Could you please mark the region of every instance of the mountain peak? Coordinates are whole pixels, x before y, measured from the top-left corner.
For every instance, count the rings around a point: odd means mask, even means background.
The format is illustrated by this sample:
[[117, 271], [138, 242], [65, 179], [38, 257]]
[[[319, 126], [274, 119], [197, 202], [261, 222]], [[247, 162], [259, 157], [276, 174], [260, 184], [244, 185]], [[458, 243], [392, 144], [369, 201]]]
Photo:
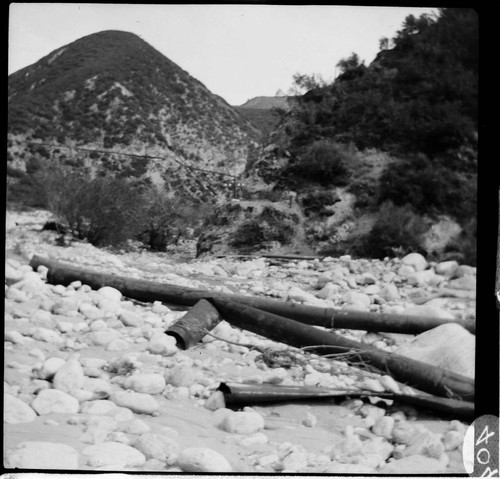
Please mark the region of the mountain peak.
[[88, 35], [55, 50], [34, 64], [9, 76], [9, 135], [25, 139], [141, 154], [147, 151], [154, 156], [163, 156], [208, 169], [229, 172], [236, 175], [243, 171], [250, 149], [255, 148], [260, 132], [221, 98], [211, 93], [204, 85], [135, 34], [117, 30], [107, 30]]

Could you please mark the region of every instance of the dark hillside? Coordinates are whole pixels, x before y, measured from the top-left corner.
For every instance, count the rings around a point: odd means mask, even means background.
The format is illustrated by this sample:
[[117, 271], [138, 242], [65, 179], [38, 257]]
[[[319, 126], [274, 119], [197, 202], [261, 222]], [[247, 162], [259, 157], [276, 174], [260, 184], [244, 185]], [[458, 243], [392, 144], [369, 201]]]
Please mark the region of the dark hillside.
[[232, 108], [221, 98], [211, 93], [205, 86], [136, 35], [119, 31], [104, 31], [80, 39], [53, 52], [36, 63], [9, 76], [9, 133], [11, 140], [11, 159], [27, 161], [28, 153], [16, 144], [21, 140], [31, 139], [125, 151], [142, 154], [146, 151], [169, 156], [176, 155], [199, 166], [216, 168], [236, 174], [244, 168], [246, 157], [255, 145], [261, 133]]

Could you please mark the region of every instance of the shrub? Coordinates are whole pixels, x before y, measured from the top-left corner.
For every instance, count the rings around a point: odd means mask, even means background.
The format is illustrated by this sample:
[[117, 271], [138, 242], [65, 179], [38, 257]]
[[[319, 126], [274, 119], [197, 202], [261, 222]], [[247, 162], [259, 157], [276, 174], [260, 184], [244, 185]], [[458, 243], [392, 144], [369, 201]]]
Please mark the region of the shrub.
[[444, 253], [445, 259], [454, 259], [463, 264], [475, 266], [477, 261], [477, 218], [472, 218], [463, 225], [463, 229], [458, 238], [454, 239], [447, 244]]
[[378, 181], [374, 178], [364, 178], [362, 179], [356, 180], [351, 183], [348, 188], [348, 191], [356, 196], [355, 203], [355, 207], [360, 209], [365, 208], [372, 207], [376, 205], [378, 190]]
[[324, 186], [332, 185], [343, 186], [347, 184], [350, 176], [347, 165], [351, 157], [342, 146], [327, 140], [318, 140], [308, 146], [305, 152], [295, 163], [288, 167], [290, 172], [295, 176], [317, 183]]
[[76, 172], [63, 166], [49, 167], [38, 173], [38, 179], [43, 188], [45, 205], [56, 217], [60, 222], [64, 222], [72, 235], [80, 239], [85, 239], [95, 245], [118, 245], [136, 235], [142, 221], [142, 204], [140, 191], [130, 182], [123, 180], [106, 177], [98, 177], [93, 179], [87, 174], [80, 171]]
[[275, 241], [285, 244], [289, 244], [294, 236], [295, 230], [295, 225], [299, 219], [295, 216], [289, 217], [284, 213], [272, 208], [266, 207], [257, 217], [247, 220], [240, 225], [234, 233], [230, 244], [234, 247], [246, 252], [254, 251], [266, 246], [267, 243]]
[[144, 212], [144, 227], [139, 237], [143, 241], [154, 251], [166, 251], [169, 245], [177, 242], [182, 236], [186, 234], [188, 228], [193, 229], [196, 233], [203, 221], [210, 215], [211, 206], [207, 204], [200, 204], [192, 199], [181, 196], [172, 196], [154, 187], [151, 187], [145, 191], [144, 198], [145, 205]]
[[382, 205], [377, 219], [369, 233], [357, 246], [355, 253], [362, 256], [366, 256], [376, 258], [383, 258], [387, 256], [403, 255], [412, 252], [424, 252], [420, 245], [421, 245], [423, 235], [428, 228], [426, 223], [421, 217], [414, 213], [408, 205], [402, 206], [396, 206], [391, 202], [387, 202]]
[[449, 168], [438, 159], [431, 160], [424, 155], [420, 155], [408, 159], [398, 164], [393, 164], [385, 170], [380, 179], [380, 193], [379, 202], [391, 201], [396, 205], [408, 204], [419, 213], [432, 215], [438, 213], [450, 215], [461, 220], [475, 215], [477, 191], [476, 178], [473, 173], [464, 173], [455, 171]]
[[306, 215], [317, 214], [320, 216], [326, 216], [330, 213], [325, 208], [325, 206], [331, 205], [338, 201], [339, 201], [339, 197], [334, 191], [328, 190], [316, 190], [302, 196], [301, 201], [303, 209]]

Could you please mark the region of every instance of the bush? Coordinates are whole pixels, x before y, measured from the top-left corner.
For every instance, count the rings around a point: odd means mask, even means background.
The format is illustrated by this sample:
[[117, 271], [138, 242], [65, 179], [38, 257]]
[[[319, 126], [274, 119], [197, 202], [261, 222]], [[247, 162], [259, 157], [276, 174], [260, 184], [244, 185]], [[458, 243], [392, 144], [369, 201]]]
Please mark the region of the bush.
[[147, 190], [144, 195], [145, 208], [144, 211], [144, 227], [139, 237], [144, 242], [154, 251], [166, 251], [169, 244], [177, 243], [181, 236], [186, 235], [188, 229], [193, 229], [196, 233], [205, 219], [210, 215], [211, 210], [211, 206], [207, 204], [200, 204], [192, 199], [181, 196], [175, 196], [173, 197], [165, 192], [152, 187]]
[[295, 176], [325, 186], [333, 185], [340, 186], [345, 186], [348, 182], [350, 175], [347, 165], [351, 157], [342, 146], [327, 140], [319, 140], [309, 145], [303, 155], [294, 163], [288, 167], [290, 173]]
[[477, 261], [477, 218], [472, 218], [463, 225], [463, 229], [459, 237], [451, 241], [447, 245], [443, 255], [447, 260], [454, 259], [460, 263], [475, 266]]
[[325, 206], [331, 205], [335, 203], [340, 200], [338, 196], [334, 191], [328, 190], [317, 190], [308, 193], [301, 197], [301, 201], [303, 209], [306, 215], [317, 214], [320, 216], [326, 216], [330, 213], [326, 210]]
[[266, 207], [259, 216], [248, 220], [242, 223], [234, 233], [230, 245], [245, 252], [251, 252], [264, 247], [269, 243], [275, 241], [285, 244], [289, 244], [294, 236], [295, 230], [295, 224], [299, 219], [295, 216], [289, 217], [285, 214], [273, 208]]
[[423, 235], [428, 228], [426, 223], [423, 218], [414, 213], [411, 208], [407, 205], [399, 207], [390, 202], [385, 202], [381, 208], [377, 220], [367, 236], [358, 244], [355, 253], [361, 256], [366, 256], [379, 259], [389, 256], [394, 256], [407, 254], [411, 252], [424, 252], [421, 246]]
[[84, 239], [97, 246], [106, 245], [118, 245], [127, 240], [133, 238], [141, 227], [143, 203], [140, 190], [128, 181], [106, 177], [98, 177], [94, 179], [81, 171], [77, 172], [63, 166], [52, 166], [38, 172], [37, 178], [43, 189], [45, 206], [55, 215], [58, 221], [66, 224], [71, 234], [77, 238]]
[[476, 212], [477, 196], [476, 176], [472, 173], [462, 173], [449, 168], [438, 159], [431, 160], [424, 155], [420, 155], [408, 159], [398, 164], [393, 164], [385, 170], [380, 179], [380, 193], [379, 202], [391, 201], [396, 205], [408, 204], [419, 213], [433, 215], [438, 213], [447, 214], [461, 220], [475, 216]]
[[374, 178], [364, 178], [362, 179], [356, 180], [351, 183], [348, 188], [348, 191], [356, 196], [355, 203], [354, 207], [362, 209], [366, 208], [370, 208], [376, 205], [378, 190], [378, 181]]

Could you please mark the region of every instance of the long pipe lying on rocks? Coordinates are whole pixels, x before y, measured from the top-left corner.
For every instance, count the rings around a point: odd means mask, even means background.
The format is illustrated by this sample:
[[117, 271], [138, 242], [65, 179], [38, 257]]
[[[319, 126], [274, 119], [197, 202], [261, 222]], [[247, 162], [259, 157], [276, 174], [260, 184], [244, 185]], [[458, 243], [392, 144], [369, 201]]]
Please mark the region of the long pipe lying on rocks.
[[[74, 281], [79, 280], [95, 289], [105, 286], [111, 286], [121, 291], [124, 296], [141, 301], [148, 302], [159, 301], [176, 305], [193, 306], [200, 300], [212, 297], [243, 304], [307, 324], [329, 328], [362, 330], [377, 332], [387, 332], [407, 334], [418, 334], [451, 321], [447, 319], [440, 318], [353, 311], [304, 305], [273, 299], [252, 297], [234, 294], [220, 293], [126, 277], [73, 266], [54, 260], [34, 255], [29, 264], [35, 271], [40, 265], [48, 268], [47, 279], [49, 283], [67, 285]], [[475, 320], [454, 321], [475, 334]]]
[[354, 353], [348, 358], [351, 363], [365, 363], [373, 366], [398, 381], [434, 395], [445, 397], [456, 397], [469, 401], [474, 400], [474, 381], [469, 378], [435, 366], [403, 356], [385, 352], [370, 345], [346, 338], [334, 333], [310, 326], [287, 318], [263, 311], [241, 304], [234, 303], [218, 298], [210, 298], [209, 301], [214, 305], [225, 320], [236, 327], [247, 330], [273, 340], [281, 342], [298, 348], [309, 346], [317, 346], [311, 350], [316, 354], [323, 355]]
[[421, 395], [413, 396], [404, 394], [355, 390], [339, 390], [315, 387], [263, 384], [221, 383], [217, 389], [223, 393], [225, 406], [238, 408], [261, 404], [269, 404], [283, 402], [321, 400], [343, 397], [363, 397], [374, 396], [389, 399], [427, 409], [441, 412], [452, 415], [456, 418], [471, 420], [474, 416], [474, 403], [455, 399]]

